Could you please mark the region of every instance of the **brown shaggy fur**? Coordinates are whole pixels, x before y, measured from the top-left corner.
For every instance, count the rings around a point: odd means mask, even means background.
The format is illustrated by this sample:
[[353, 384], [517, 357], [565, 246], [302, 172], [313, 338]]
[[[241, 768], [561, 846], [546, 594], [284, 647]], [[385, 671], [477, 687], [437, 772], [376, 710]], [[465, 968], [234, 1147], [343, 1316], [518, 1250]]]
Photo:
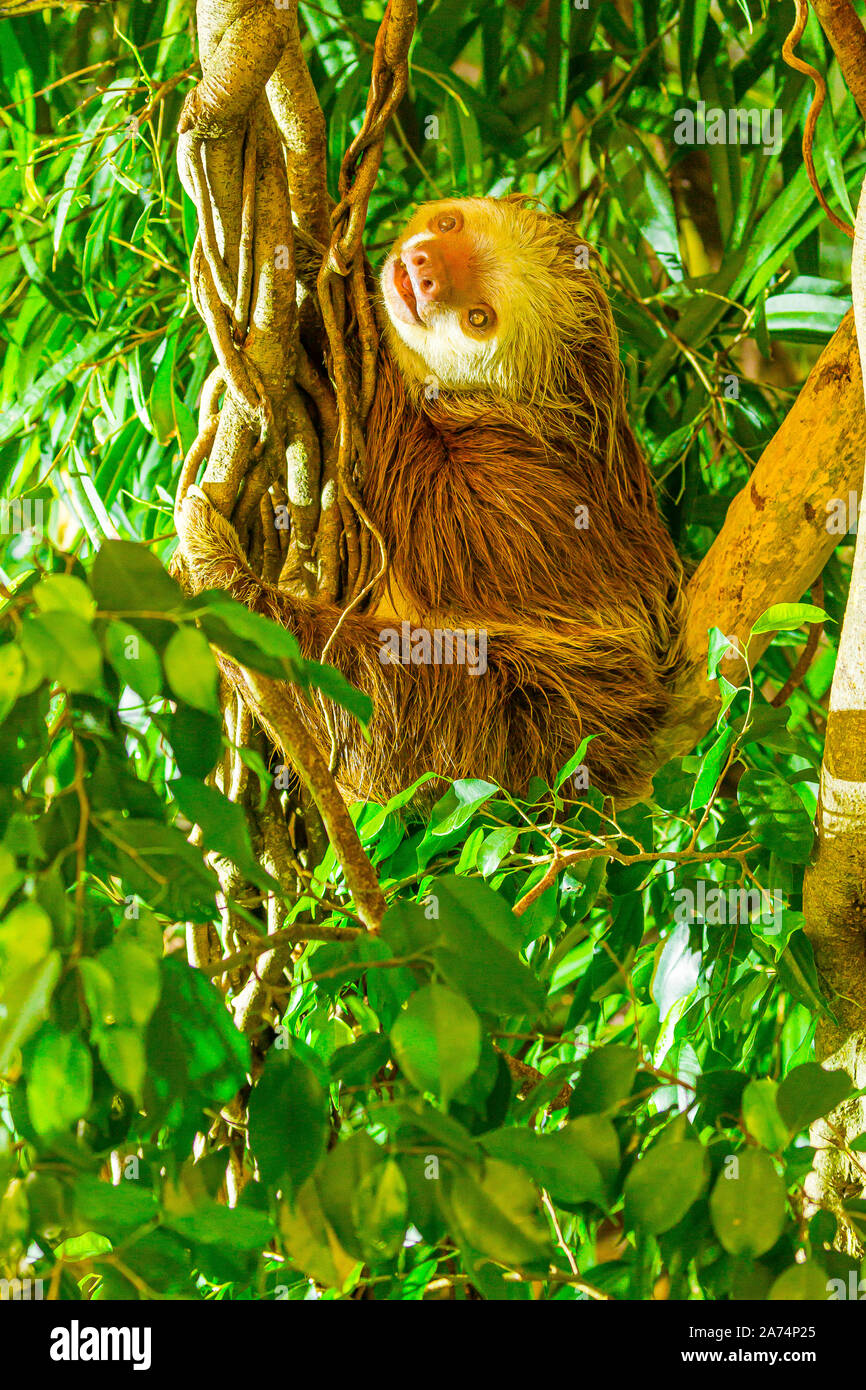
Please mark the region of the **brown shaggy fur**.
[[[497, 389], [447, 389], [428, 402], [412, 379], [391, 331], [383, 348], [376, 399], [367, 429], [366, 508], [386, 539], [391, 571], [364, 612], [348, 614], [327, 658], [372, 698], [375, 710], [368, 744], [353, 719], [336, 709], [335, 723], [343, 748], [337, 780], [346, 797], [383, 801], [428, 771], [448, 780], [482, 776], [520, 794], [535, 774], [550, 782], [587, 733], [595, 735], [585, 758], [592, 783], [609, 793], [632, 794], [643, 788], [645, 746], [668, 712], [681, 608], [681, 566], [657, 511], [648, 470], [627, 421], [617, 340], [607, 299], [591, 271], [575, 269], [575, 232], [566, 224], [519, 203], [486, 202], [519, 231], [534, 259], [536, 325], [520, 314], [521, 344], [511, 341], [512, 378], [505, 350], [487, 375]], [[194, 588], [219, 587], [294, 631], [306, 655], [318, 656], [340, 617], [340, 609], [296, 598], [261, 582], [247, 564], [233, 528], [198, 496], [188, 497], [180, 521], [181, 545]], [[461, 665], [403, 665], [383, 662], [381, 633], [405, 618], [417, 627], [486, 630], [488, 670], [477, 676]], [[324, 750], [330, 745], [320, 708], [299, 699], [299, 708]], [[587, 508], [588, 529], [575, 527], [576, 507]]]

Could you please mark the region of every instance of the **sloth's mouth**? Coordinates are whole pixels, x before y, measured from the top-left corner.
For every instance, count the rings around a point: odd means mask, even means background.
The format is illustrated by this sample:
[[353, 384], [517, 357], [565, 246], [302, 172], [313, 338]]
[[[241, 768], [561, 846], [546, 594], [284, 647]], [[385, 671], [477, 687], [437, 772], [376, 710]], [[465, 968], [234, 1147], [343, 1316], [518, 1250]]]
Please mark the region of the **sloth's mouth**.
[[418, 312], [416, 295], [406, 266], [402, 260], [397, 260], [394, 269], [394, 284], [400, 296], [412, 313], [417, 323], [423, 326], [423, 321]]

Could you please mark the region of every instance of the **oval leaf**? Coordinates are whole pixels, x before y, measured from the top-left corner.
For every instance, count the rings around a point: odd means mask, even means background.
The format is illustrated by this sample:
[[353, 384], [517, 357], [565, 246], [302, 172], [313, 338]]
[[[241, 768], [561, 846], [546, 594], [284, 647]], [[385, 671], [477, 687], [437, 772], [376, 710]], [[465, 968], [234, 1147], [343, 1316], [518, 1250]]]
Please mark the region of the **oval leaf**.
[[710, 1208], [713, 1225], [724, 1248], [733, 1255], [757, 1257], [769, 1250], [777, 1241], [783, 1230], [786, 1212], [786, 1190], [769, 1155], [756, 1150], [748, 1150], [736, 1156], [736, 1165], [720, 1174], [710, 1199]]
[[391, 1039], [395, 1057], [411, 1082], [420, 1090], [437, 1094], [446, 1104], [472, 1075], [479, 1065], [481, 1044], [481, 1027], [475, 1011], [461, 996], [442, 986], [431, 984], [414, 994], [392, 1028]]

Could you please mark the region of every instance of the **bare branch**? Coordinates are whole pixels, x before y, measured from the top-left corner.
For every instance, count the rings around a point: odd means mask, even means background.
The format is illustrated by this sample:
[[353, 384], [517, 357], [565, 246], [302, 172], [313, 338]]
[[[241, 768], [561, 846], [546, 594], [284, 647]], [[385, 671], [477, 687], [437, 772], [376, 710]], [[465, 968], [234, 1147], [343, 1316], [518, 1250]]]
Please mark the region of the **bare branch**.
[[280, 682], [244, 669], [244, 677], [254, 703], [267, 711], [269, 721], [319, 809], [330, 840], [341, 864], [360, 918], [369, 930], [377, 930], [381, 924], [386, 905], [375, 871], [362, 846], [355, 827], [322, 755], [295, 711], [291, 696]]
[[[866, 1027], [866, 958], [863, 947], [866, 918], [866, 527], [858, 530], [850, 589], [829, 702], [825, 745], [817, 819], [818, 852], [805, 877], [804, 896], [808, 932], [815, 947], [817, 963], [827, 980], [842, 1029], [834, 1038], [838, 1044], [850, 1029]], [[854, 309], [866, 381], [866, 190], [860, 200], [852, 269]]]
[[[849, 313], [818, 360], [791, 411], [763, 453], [750, 480], [732, 502], [720, 534], [690, 581], [683, 643], [687, 669], [678, 686], [672, 719], [656, 738], [652, 751], [654, 766], [690, 751], [715, 720], [719, 703], [718, 684], [706, 679], [709, 628], [715, 626], [744, 642], [758, 616], [773, 604], [799, 600], [824, 568], [839, 539], [828, 528], [828, 509], [837, 498], [847, 503], [850, 492], [861, 485], [866, 436], [862, 384], [858, 362], [853, 316]], [[743, 679], [743, 665], [731, 660], [722, 664], [723, 673], [736, 683]], [[749, 654], [757, 660], [771, 639], [770, 634], [753, 639]]]
[[850, 0], [811, 0], [811, 5], [833, 49], [843, 75], [861, 114], [866, 121], [866, 31]]
[[267, 88], [267, 95], [285, 147], [293, 214], [299, 226], [324, 247], [330, 239], [330, 200], [327, 193], [326, 160], [327, 142], [324, 116], [304, 58], [297, 21], [297, 2], [287, 13], [286, 40], [284, 52]]

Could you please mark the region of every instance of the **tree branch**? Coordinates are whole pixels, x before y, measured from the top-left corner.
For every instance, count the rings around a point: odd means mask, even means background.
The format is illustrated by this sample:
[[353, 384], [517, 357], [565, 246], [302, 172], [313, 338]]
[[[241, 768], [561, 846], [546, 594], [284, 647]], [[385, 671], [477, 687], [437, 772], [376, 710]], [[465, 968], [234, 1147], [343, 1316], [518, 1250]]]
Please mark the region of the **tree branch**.
[[330, 236], [330, 200], [327, 193], [326, 160], [327, 141], [324, 116], [303, 53], [297, 20], [297, 0], [288, 13], [285, 51], [267, 86], [267, 96], [285, 146], [288, 175], [292, 199], [292, 209], [299, 226], [324, 247]]
[[[828, 528], [828, 511], [837, 498], [847, 504], [850, 491], [860, 488], [866, 444], [866, 422], [853, 316], [849, 313], [820, 357], [791, 411], [763, 453], [750, 480], [733, 501], [719, 536], [689, 582], [683, 647], [686, 667], [675, 691], [674, 711], [652, 746], [653, 767], [691, 751], [716, 718], [719, 705], [719, 685], [706, 679], [709, 628], [715, 626], [744, 643], [755, 620], [772, 604], [798, 601], [824, 568], [839, 539]], [[738, 684], [745, 673], [741, 662], [730, 660], [722, 663], [723, 674]], [[752, 640], [749, 655], [756, 660], [770, 643], [771, 633]]]
[[832, 47], [844, 78], [862, 116], [866, 119], [866, 31], [850, 0], [811, 0], [811, 5]]
[[[866, 527], [858, 529], [850, 588], [828, 706], [827, 729], [816, 822], [817, 848], [804, 880], [803, 899], [806, 931], [814, 947], [816, 963], [838, 1023], [820, 1020], [815, 1044], [822, 1062], [846, 1069], [858, 1088], [866, 1082], [866, 749]], [[854, 1254], [864, 1244], [845, 1217], [845, 1199], [862, 1192], [863, 1180], [837, 1135], [851, 1140], [863, 1131], [866, 1117], [863, 1099], [854, 1097], [811, 1128], [816, 1160], [805, 1187], [812, 1200], [835, 1211], [840, 1220], [840, 1242]], [[856, 223], [852, 267], [852, 292], [863, 379], [866, 384], [866, 186], [864, 182]]]
[[[817, 818], [818, 852], [805, 877], [804, 896], [808, 932], [814, 943], [818, 964], [830, 986], [844, 1032], [866, 1025], [866, 956], [863, 937], [866, 926], [866, 527], [858, 529], [851, 583], [828, 708], [827, 727]], [[852, 270], [855, 315], [864, 375], [866, 380], [866, 184], [858, 213]]]
[[359, 916], [366, 927], [375, 932], [380, 926], [387, 906], [375, 871], [365, 852], [345, 804], [323, 757], [295, 711], [291, 695], [280, 682], [243, 668], [244, 677], [253, 700], [260, 709], [267, 710], [267, 717], [292, 763], [318, 807], [330, 841], [341, 864]]

